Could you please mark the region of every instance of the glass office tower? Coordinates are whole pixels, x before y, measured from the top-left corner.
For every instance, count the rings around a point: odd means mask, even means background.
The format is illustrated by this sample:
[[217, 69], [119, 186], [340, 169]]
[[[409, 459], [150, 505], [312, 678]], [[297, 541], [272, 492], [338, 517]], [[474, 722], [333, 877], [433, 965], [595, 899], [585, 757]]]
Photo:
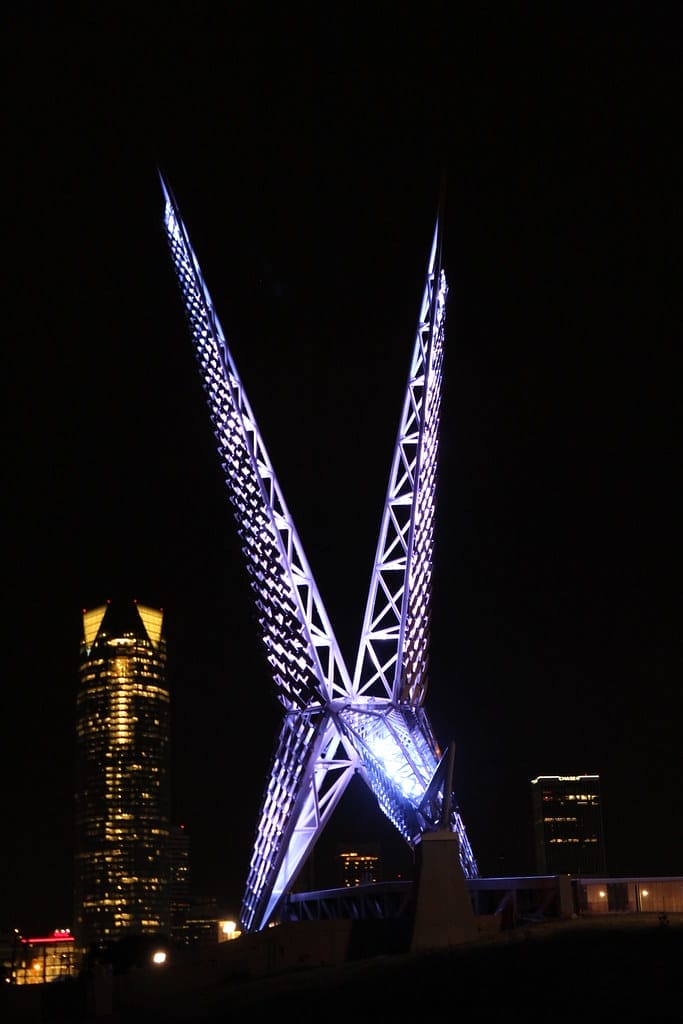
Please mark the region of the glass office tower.
[[558, 776], [544, 775], [531, 780], [534, 821], [536, 863], [538, 874], [604, 875], [606, 868], [600, 782], [600, 776], [593, 774]]
[[77, 697], [75, 819], [74, 931], [81, 947], [109, 942], [123, 937], [166, 932], [169, 926], [167, 850], [170, 810], [170, 699], [165, 679], [166, 645], [162, 634], [163, 611], [133, 603], [116, 607], [109, 604], [84, 612]]

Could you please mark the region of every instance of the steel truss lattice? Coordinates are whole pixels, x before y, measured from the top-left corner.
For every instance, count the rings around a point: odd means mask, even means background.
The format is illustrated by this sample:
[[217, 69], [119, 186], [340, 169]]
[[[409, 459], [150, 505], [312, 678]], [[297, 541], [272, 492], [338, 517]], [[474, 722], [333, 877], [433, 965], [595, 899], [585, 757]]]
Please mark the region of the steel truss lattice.
[[283, 717], [259, 816], [240, 917], [243, 931], [259, 931], [275, 919], [296, 878], [355, 773], [361, 774], [383, 812], [411, 847], [428, 831], [444, 826], [458, 834], [461, 865], [466, 878], [478, 877], [477, 865], [451, 789], [451, 777], [423, 706], [427, 690], [436, 472], [447, 286], [441, 263], [439, 218], [435, 227], [397, 439], [394, 452], [354, 674], [348, 670], [272, 466], [172, 192], [162, 176], [165, 228], [193, 339], [196, 356], [258, 614], [258, 625]]

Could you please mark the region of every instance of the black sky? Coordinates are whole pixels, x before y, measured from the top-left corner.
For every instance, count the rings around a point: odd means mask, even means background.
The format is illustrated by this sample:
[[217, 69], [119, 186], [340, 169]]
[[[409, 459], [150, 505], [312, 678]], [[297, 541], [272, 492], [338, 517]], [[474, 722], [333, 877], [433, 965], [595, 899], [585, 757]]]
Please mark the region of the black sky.
[[[0, 926], [30, 930], [70, 923], [73, 719], [81, 609], [108, 599], [137, 599], [166, 609], [174, 727], [174, 814], [192, 833], [195, 889], [237, 911], [278, 717], [256, 636], [247, 584], [163, 229], [158, 166], [171, 182], [279, 479], [344, 649], [353, 660], [413, 339], [441, 177], [446, 174], [445, 264], [449, 283], [429, 712], [441, 743], [456, 739], [459, 805], [483, 874], [532, 872], [530, 778], [543, 773], [600, 772], [603, 783], [608, 865], [613, 874], [683, 874], [680, 798], [680, 405], [681, 71], [676, 6], [626, 4], [482, 5], [477, 15], [379, 4], [371, 16], [253, 4], [85, 5], [71, 15], [37, 2], [3, 12], [3, 287], [5, 679], [0, 735], [6, 794], [0, 873]], [[385, 836], [361, 793], [352, 814], [340, 815], [339, 838]]]

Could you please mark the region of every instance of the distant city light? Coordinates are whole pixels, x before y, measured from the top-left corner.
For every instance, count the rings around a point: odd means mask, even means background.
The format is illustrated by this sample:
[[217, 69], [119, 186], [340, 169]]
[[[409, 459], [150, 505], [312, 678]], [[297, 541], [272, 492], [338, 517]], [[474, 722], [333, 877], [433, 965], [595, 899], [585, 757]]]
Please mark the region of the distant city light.
[[71, 933], [70, 929], [55, 929], [49, 936], [44, 936], [21, 938], [21, 942], [28, 945], [33, 944], [61, 943], [66, 942], [75, 942], [74, 936]]
[[167, 959], [167, 955], [165, 951], [160, 950], [153, 953], [152, 962], [157, 965], [160, 965], [165, 963]]

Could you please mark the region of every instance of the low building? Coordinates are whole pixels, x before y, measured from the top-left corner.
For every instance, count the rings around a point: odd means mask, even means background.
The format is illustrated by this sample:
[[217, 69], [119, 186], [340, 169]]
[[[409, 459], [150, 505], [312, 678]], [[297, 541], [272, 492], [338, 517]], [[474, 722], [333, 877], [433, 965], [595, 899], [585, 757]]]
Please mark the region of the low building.
[[81, 962], [80, 950], [76, 946], [74, 937], [68, 929], [57, 929], [45, 936], [25, 938], [17, 935], [12, 950], [12, 960], [9, 980], [15, 985], [31, 985], [42, 984], [77, 976]]

